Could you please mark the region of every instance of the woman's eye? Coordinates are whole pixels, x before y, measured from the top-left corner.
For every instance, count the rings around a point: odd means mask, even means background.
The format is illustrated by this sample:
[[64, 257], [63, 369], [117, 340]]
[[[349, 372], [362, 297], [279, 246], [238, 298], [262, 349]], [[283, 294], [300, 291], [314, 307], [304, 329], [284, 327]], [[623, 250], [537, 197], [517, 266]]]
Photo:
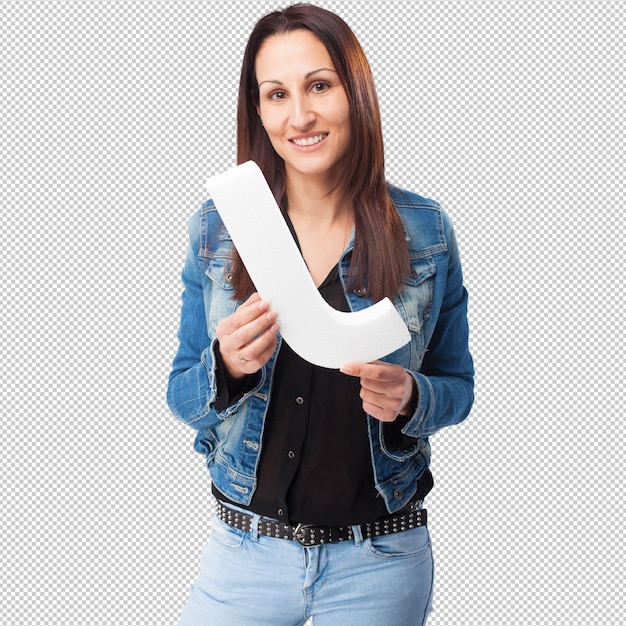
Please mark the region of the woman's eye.
[[272, 92], [268, 95], [269, 99], [274, 100], [280, 100], [285, 99], [286, 95], [284, 91], [275, 91], [273, 92]]
[[322, 92], [326, 90], [329, 86], [329, 84], [325, 82], [315, 82], [313, 86], [313, 91], [318, 92]]

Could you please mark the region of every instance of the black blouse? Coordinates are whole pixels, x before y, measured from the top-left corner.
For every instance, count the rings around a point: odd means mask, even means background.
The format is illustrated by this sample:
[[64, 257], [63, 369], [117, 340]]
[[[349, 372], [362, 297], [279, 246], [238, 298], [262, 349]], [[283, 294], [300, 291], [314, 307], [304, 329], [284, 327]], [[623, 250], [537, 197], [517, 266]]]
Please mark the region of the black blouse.
[[[266, 419], [255, 491], [249, 509], [258, 514], [290, 523], [336, 526], [359, 524], [373, 521], [388, 514], [384, 501], [375, 488], [368, 433], [367, 417], [361, 405], [359, 379], [345, 375], [337, 370], [316, 366], [299, 357], [283, 339], [275, 366], [270, 403]], [[243, 387], [236, 390], [228, 387], [223, 366], [217, 353], [218, 409], [226, 408], [257, 382], [257, 376], [253, 375], [244, 380]], [[319, 288], [320, 294], [334, 309], [350, 311], [336, 265]], [[402, 443], [400, 429], [407, 420], [400, 417], [394, 423], [385, 425], [387, 434]], [[418, 497], [422, 500], [433, 484], [428, 469], [419, 481]], [[224, 502], [230, 501], [213, 486], [213, 493]]]

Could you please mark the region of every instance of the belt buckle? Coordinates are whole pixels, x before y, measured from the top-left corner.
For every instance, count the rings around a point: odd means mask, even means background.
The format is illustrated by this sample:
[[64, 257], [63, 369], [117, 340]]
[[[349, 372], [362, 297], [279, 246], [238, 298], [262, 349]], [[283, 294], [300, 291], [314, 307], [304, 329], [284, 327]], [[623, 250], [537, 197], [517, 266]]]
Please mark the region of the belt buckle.
[[306, 547], [314, 545], [310, 542], [307, 543], [306, 538], [306, 530], [313, 527], [312, 525], [299, 523], [295, 528], [293, 537], [295, 541], [297, 541], [301, 546]]

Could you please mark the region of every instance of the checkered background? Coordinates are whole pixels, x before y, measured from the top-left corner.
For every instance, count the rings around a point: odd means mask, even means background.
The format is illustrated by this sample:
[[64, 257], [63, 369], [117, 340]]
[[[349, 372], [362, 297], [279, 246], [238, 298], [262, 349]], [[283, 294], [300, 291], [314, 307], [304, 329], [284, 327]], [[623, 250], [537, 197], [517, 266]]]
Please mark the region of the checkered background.
[[[257, 18], [282, 4], [225, 0], [68, 2], [7, 0], [0, 13], [2, 339], [0, 623], [10, 625], [174, 625], [196, 572], [210, 528], [209, 482], [202, 458], [192, 452], [193, 431], [171, 418], [165, 403], [166, 378], [175, 352], [187, 219], [205, 198], [205, 179], [234, 165], [234, 127], [237, 80], [245, 40]], [[624, 181], [623, 20], [619, 1], [384, 1], [322, 2], [352, 25], [370, 60], [380, 93], [390, 181], [443, 202], [456, 225], [470, 298], [471, 343], [477, 370], [476, 404], [468, 421], [432, 437], [435, 489], [427, 501], [436, 561], [434, 611], [428, 625], [615, 625], [624, 623], [624, 359], [623, 309]]]

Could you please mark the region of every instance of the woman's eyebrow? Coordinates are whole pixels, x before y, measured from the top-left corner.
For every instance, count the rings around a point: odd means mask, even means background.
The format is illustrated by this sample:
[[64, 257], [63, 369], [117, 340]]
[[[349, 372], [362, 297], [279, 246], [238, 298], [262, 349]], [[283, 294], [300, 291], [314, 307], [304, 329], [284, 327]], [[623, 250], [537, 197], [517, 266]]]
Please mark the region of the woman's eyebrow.
[[259, 87], [265, 83], [271, 83], [281, 85], [285, 84], [276, 79], [267, 79], [269, 80], [262, 81], [259, 83], [258, 84]]
[[[304, 78], [305, 80], [309, 78], [315, 74], [319, 72], [326, 71], [337, 73], [337, 71], [331, 68], [318, 68], [320, 69], [313, 70], [305, 74]], [[259, 88], [263, 84], [267, 82], [280, 85], [284, 84], [283, 82], [277, 79], [267, 79], [258, 83]]]
[[319, 72], [324, 71], [328, 71], [332, 72], [337, 73], [335, 69], [329, 68], [319, 68], [321, 69], [314, 70], [310, 72], [309, 72], [305, 75], [305, 79], [309, 78], [313, 75]]

